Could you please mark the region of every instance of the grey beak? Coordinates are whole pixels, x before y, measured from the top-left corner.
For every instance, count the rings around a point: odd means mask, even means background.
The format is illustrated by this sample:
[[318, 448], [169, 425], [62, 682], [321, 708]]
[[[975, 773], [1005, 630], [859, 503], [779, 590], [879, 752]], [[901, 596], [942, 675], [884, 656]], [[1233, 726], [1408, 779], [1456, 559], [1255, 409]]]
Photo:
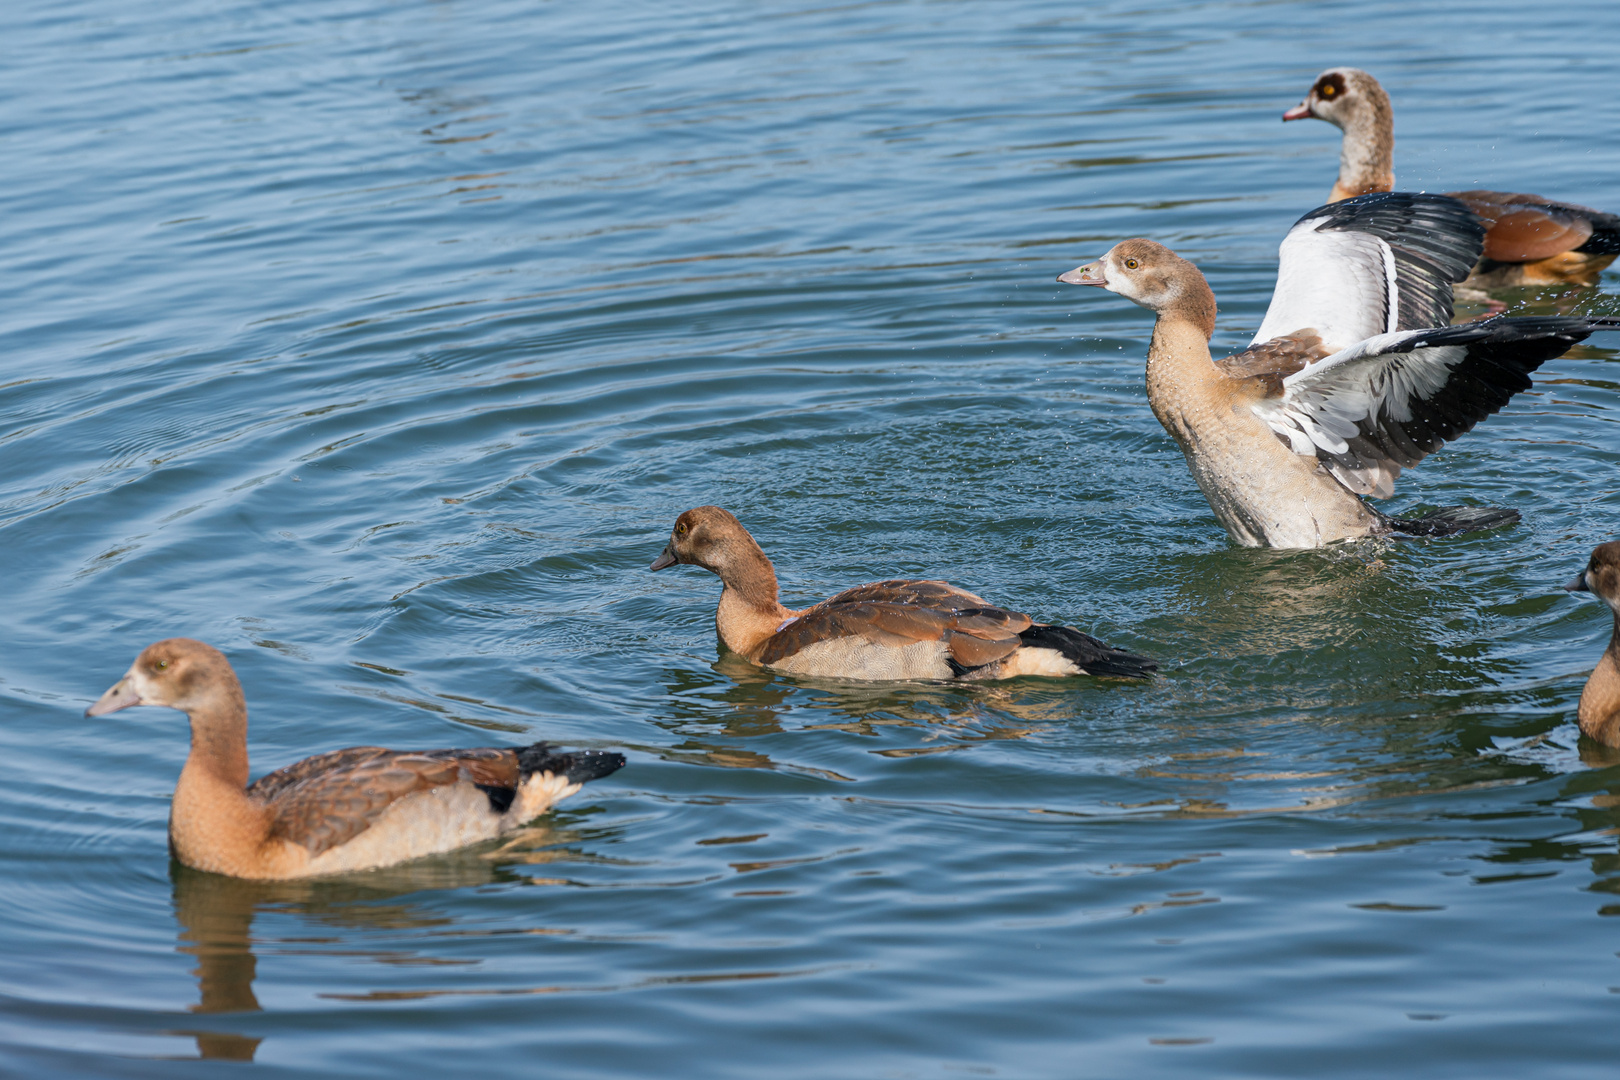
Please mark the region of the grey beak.
[[1564, 586], [1565, 591], [1578, 592], [1589, 592], [1591, 591], [1586, 582], [1586, 572], [1583, 570], [1572, 580]]
[[110, 688], [93, 704], [84, 712], [86, 717], [101, 716], [125, 708], [142, 704], [139, 694], [132, 685], [130, 679], [126, 676]]
[[662, 552], [650, 565], [649, 570], [657, 571], [676, 564], [678, 560], [672, 549], [672, 544], [667, 544]]

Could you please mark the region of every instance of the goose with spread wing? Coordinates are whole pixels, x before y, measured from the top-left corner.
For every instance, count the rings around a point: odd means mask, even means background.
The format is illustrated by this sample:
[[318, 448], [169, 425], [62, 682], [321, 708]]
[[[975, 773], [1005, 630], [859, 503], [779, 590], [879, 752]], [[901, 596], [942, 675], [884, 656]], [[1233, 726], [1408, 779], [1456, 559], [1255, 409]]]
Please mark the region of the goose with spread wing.
[[95, 717], [136, 705], [164, 705], [187, 713], [192, 731], [191, 749], [173, 795], [169, 828], [170, 850], [179, 861], [196, 869], [251, 879], [299, 878], [377, 868], [487, 840], [520, 828], [589, 781], [611, 774], [625, 764], [622, 754], [598, 751], [555, 752], [544, 742], [525, 747], [408, 751], [356, 746], [307, 758], [248, 783], [247, 712], [241, 685], [225, 656], [201, 641], [174, 637], [143, 649], [127, 673], [85, 712]]
[[1181, 448], [1198, 484], [1230, 536], [1245, 546], [1304, 548], [1379, 534], [1443, 535], [1511, 524], [1517, 511], [1457, 506], [1408, 520], [1385, 516], [1360, 496], [1389, 497], [1399, 473], [1467, 431], [1531, 385], [1529, 373], [1597, 330], [1620, 327], [1620, 320], [1567, 317], [1497, 318], [1450, 327], [1453, 285], [1478, 258], [1483, 230], [1467, 207], [1446, 196], [1380, 192], [1325, 206], [1302, 216], [1281, 243], [1277, 286], [1259, 331], [1246, 350], [1216, 362], [1208, 349], [1216, 318], [1215, 296], [1197, 267], [1149, 239], [1124, 240], [1100, 259], [1059, 276], [1060, 282], [1103, 287], [1157, 313], [1147, 361], [1148, 403]]
[[[1536, 195], [1471, 189], [1448, 194], [1466, 204], [1487, 229], [1482, 254], [1465, 284], [1480, 289], [1537, 284], [1595, 285], [1601, 272], [1620, 254], [1620, 216]], [[1301, 103], [1283, 113], [1283, 121], [1311, 118], [1324, 120], [1342, 129], [1340, 172], [1329, 196], [1329, 202], [1394, 189], [1392, 108], [1388, 95], [1374, 76], [1357, 68], [1337, 67], [1320, 74]]]
[[679, 515], [665, 549], [649, 567], [653, 572], [678, 564], [696, 565], [719, 575], [723, 588], [716, 615], [717, 632], [727, 649], [758, 665], [794, 674], [856, 680], [991, 680], [1026, 675], [1053, 676], [1096, 675], [1143, 679], [1158, 667], [1153, 661], [1112, 647], [1071, 627], [1039, 624], [1026, 614], [992, 606], [980, 597], [939, 580], [889, 580], [857, 586], [807, 609], [794, 610], [781, 605], [774, 567], [747, 529], [727, 509], [703, 505]]

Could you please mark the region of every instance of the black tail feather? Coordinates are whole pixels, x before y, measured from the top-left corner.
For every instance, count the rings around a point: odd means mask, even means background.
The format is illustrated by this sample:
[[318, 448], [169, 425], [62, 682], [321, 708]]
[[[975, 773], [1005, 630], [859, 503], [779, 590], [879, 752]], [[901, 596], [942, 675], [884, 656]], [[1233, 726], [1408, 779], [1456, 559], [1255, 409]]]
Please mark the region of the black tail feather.
[[1620, 254], [1620, 216], [1607, 213], [1600, 213], [1587, 215], [1594, 229], [1591, 237], [1575, 250], [1581, 253], [1595, 255], [1611, 255]]
[[1087, 675], [1141, 679], [1146, 678], [1159, 667], [1153, 660], [1114, 648], [1095, 638], [1069, 627], [1037, 624], [1019, 634], [1024, 645], [1055, 650], [1075, 664]]
[[1442, 508], [1413, 518], [1385, 518], [1385, 524], [1391, 532], [1412, 536], [1438, 537], [1505, 527], [1519, 522], [1521, 516], [1517, 510], [1500, 508], [1459, 506]]
[[626, 765], [626, 758], [618, 752], [581, 750], [565, 753], [555, 753], [547, 742], [539, 742], [517, 750], [520, 775], [524, 778], [535, 772], [548, 772], [563, 776], [571, 783], [585, 783], [609, 775]]

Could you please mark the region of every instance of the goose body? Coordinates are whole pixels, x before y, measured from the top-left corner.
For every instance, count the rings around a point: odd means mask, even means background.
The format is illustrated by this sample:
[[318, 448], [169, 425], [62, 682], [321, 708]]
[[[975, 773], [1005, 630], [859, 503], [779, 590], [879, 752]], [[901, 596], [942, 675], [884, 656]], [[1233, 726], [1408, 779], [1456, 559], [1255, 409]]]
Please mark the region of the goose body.
[[[1487, 230], [1480, 258], [1464, 284], [1477, 288], [1546, 284], [1595, 285], [1600, 274], [1620, 253], [1620, 216], [1536, 195], [1482, 190], [1448, 193], [1469, 207]], [[1321, 73], [1301, 103], [1283, 114], [1284, 121], [1317, 117], [1342, 129], [1340, 171], [1329, 196], [1330, 202], [1393, 189], [1393, 115], [1389, 97], [1375, 77], [1357, 68], [1339, 67]]]
[[1293, 226], [1281, 245], [1277, 286], [1259, 331], [1247, 349], [1216, 362], [1208, 351], [1216, 314], [1214, 295], [1196, 266], [1148, 239], [1123, 240], [1100, 259], [1058, 277], [1061, 282], [1103, 287], [1157, 312], [1147, 363], [1147, 398], [1156, 416], [1182, 449], [1196, 481], [1232, 538], [1245, 546], [1301, 548], [1386, 533], [1440, 535], [1508, 524], [1518, 519], [1515, 511], [1459, 507], [1412, 519], [1388, 518], [1360, 496], [1389, 497], [1399, 474], [1499, 409], [1515, 394], [1531, 386], [1528, 372], [1614, 320], [1571, 318], [1494, 319], [1451, 327], [1452, 287], [1478, 259], [1483, 229], [1463, 204], [1443, 196], [1382, 192], [1312, 210]]
[[124, 677], [86, 711], [96, 717], [135, 705], [164, 705], [187, 713], [192, 731], [191, 750], [174, 792], [169, 829], [171, 851], [180, 862], [200, 870], [255, 879], [298, 878], [377, 868], [487, 840], [521, 827], [590, 780], [613, 773], [625, 763], [621, 754], [592, 751], [554, 754], [544, 742], [525, 747], [416, 751], [355, 747], [310, 757], [248, 783], [247, 714], [240, 684], [224, 655], [200, 641], [178, 638], [161, 641], [144, 649]]
[[1577, 710], [1578, 726], [1583, 734], [1607, 746], [1620, 748], [1620, 541], [1602, 544], [1594, 550], [1586, 568], [1564, 587], [1570, 591], [1589, 592], [1598, 596], [1614, 613], [1615, 623], [1609, 643], [1584, 687]]
[[666, 548], [650, 566], [655, 571], [680, 563], [700, 566], [720, 576], [723, 588], [716, 615], [717, 633], [728, 649], [761, 666], [795, 674], [857, 680], [989, 680], [1025, 675], [1070, 676], [1083, 674], [1143, 678], [1157, 667], [1153, 661], [1118, 650], [1072, 628], [1039, 624], [1026, 614], [995, 607], [976, 595], [939, 580], [894, 579], [848, 589], [808, 609], [796, 610], [782, 606], [774, 568], [752, 536], [728, 510], [705, 505], [679, 515]]

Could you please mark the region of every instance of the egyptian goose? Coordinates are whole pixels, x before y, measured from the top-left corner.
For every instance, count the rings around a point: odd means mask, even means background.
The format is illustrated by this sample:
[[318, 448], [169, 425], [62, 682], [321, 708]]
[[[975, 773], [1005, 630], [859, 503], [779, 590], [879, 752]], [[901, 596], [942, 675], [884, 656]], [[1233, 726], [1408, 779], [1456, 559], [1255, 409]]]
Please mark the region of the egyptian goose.
[[[1468, 205], [1487, 228], [1482, 257], [1465, 284], [1479, 289], [1538, 284], [1596, 284], [1600, 274], [1620, 253], [1620, 217], [1578, 205], [1550, 200], [1537, 195], [1475, 190], [1448, 193]], [[1366, 193], [1392, 190], [1393, 121], [1389, 97], [1375, 78], [1361, 69], [1343, 67], [1326, 70], [1318, 77], [1303, 101], [1283, 114], [1284, 121], [1315, 117], [1342, 129], [1340, 172], [1329, 196], [1330, 203]]]
[[789, 610], [778, 601], [778, 584], [773, 565], [746, 528], [729, 512], [717, 506], [700, 506], [681, 514], [663, 551], [649, 566], [654, 572], [679, 563], [699, 566], [718, 575], [724, 585], [716, 615], [717, 633], [727, 648], [756, 664], [789, 673], [856, 680], [990, 680], [1026, 675], [1056, 676], [1091, 675], [1144, 678], [1157, 667], [1156, 662], [1111, 647], [1070, 627], [1037, 624], [1028, 615], [991, 606], [978, 596], [938, 580], [888, 580], [851, 588], [807, 609]]
[[147, 646], [122, 678], [85, 711], [95, 717], [135, 705], [164, 705], [187, 713], [191, 728], [191, 749], [172, 798], [169, 831], [171, 851], [180, 862], [197, 869], [252, 879], [288, 879], [371, 869], [461, 847], [515, 830], [590, 781], [610, 774], [625, 764], [621, 754], [596, 751], [554, 753], [544, 742], [525, 747], [399, 751], [358, 746], [306, 758], [248, 783], [247, 712], [241, 685], [224, 655], [196, 639], [172, 638]]
[[1620, 748], [1620, 541], [1603, 544], [1594, 549], [1586, 568], [1564, 587], [1568, 590], [1595, 593], [1615, 613], [1615, 626], [1607, 648], [1585, 685], [1579, 702], [1577, 716], [1580, 732], [1607, 746]]
[[1388, 518], [1359, 496], [1389, 497], [1398, 474], [1501, 408], [1514, 394], [1532, 386], [1528, 373], [1598, 329], [1620, 327], [1620, 320], [1565, 317], [1494, 319], [1451, 326], [1451, 284], [1463, 277], [1479, 253], [1482, 229], [1465, 206], [1445, 196], [1383, 192], [1324, 206], [1301, 217], [1281, 243], [1277, 287], [1258, 333], [1245, 351], [1215, 362], [1208, 348], [1217, 317], [1213, 293], [1197, 267], [1148, 239], [1125, 239], [1099, 260], [1059, 276], [1059, 282], [1103, 287], [1158, 313], [1147, 359], [1147, 395], [1155, 415], [1179, 444], [1202, 491], [1232, 538], [1242, 545], [1301, 548], [1378, 534], [1442, 535], [1510, 524], [1519, 518], [1513, 510], [1455, 507], [1411, 519]]

